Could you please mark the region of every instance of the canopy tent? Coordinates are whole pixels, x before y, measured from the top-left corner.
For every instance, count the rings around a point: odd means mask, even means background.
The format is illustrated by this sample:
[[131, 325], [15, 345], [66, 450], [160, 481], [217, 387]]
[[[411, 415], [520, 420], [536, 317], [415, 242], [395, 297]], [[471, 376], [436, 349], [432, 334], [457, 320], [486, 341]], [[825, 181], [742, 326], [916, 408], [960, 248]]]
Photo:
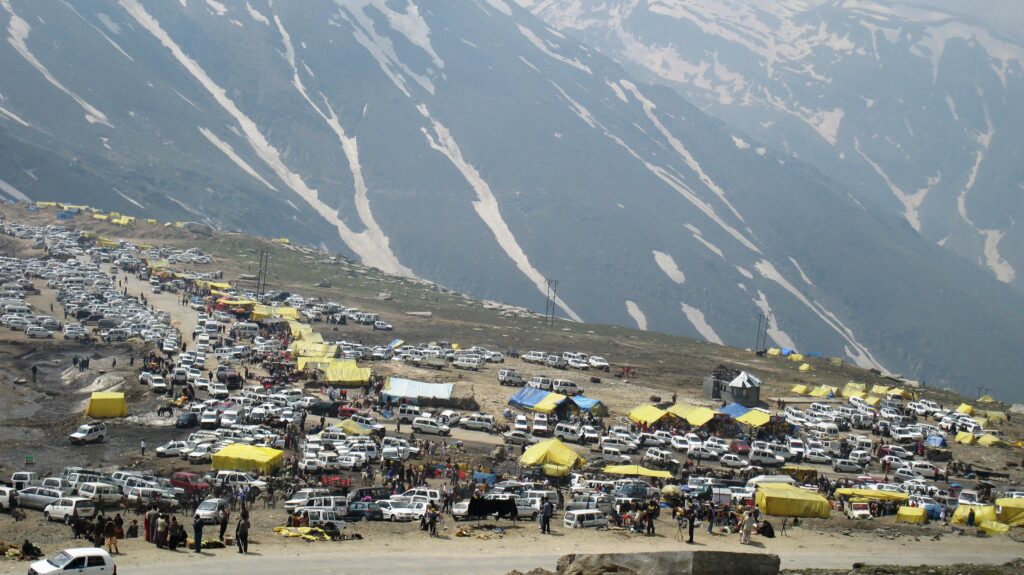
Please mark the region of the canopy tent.
[[304, 371], [308, 369], [318, 369], [327, 370], [334, 362], [335, 358], [331, 355], [327, 356], [301, 356], [296, 359], [296, 367], [297, 371]]
[[805, 356], [803, 354], [797, 353], [793, 353], [787, 356], [790, 361], [797, 362], [802, 362], [805, 360]]
[[312, 335], [313, 331], [312, 327], [307, 324], [300, 323], [296, 321], [288, 320], [289, 329], [290, 335], [297, 339], [304, 339], [304, 338]]
[[901, 397], [905, 399], [909, 399], [913, 397], [913, 393], [908, 390], [903, 389], [898, 387], [890, 389], [887, 395], [892, 396], [897, 396]]
[[882, 396], [886, 395], [889, 391], [891, 387], [884, 385], [875, 384], [871, 389], [869, 393], [873, 395]]
[[770, 422], [771, 416], [763, 411], [757, 409], [753, 409], [736, 419], [737, 422], [749, 425], [753, 427], [760, 427]]
[[792, 387], [790, 391], [795, 394], [800, 395], [806, 395], [810, 393], [810, 390], [807, 385], [801, 384], [797, 384]]
[[956, 436], [955, 440], [957, 444], [958, 443], [968, 445], [975, 443], [976, 439], [973, 433], [965, 431], [959, 431]]
[[614, 465], [603, 468], [604, 473], [609, 474], [633, 476], [640, 476], [671, 479], [672, 475], [670, 472], [662, 470], [653, 470], [637, 465]]
[[897, 512], [896, 521], [901, 522], [919, 524], [923, 524], [927, 522], [928, 516], [926, 508], [920, 507], [900, 506]]
[[263, 474], [268, 474], [283, 465], [284, 451], [266, 447], [260, 447], [237, 443], [233, 443], [218, 451], [212, 455], [212, 468], [219, 470], [254, 471]]
[[567, 476], [574, 467], [585, 463], [585, 459], [557, 438], [553, 438], [533, 445], [524, 452], [519, 459], [519, 464], [525, 466], [542, 466], [545, 474], [549, 476]]
[[373, 430], [369, 427], [350, 419], [345, 419], [337, 426], [341, 429], [348, 435], [356, 435], [363, 436], [371, 434]]
[[874, 499], [882, 501], [897, 501], [904, 502], [908, 500], [909, 494], [899, 492], [885, 491], [863, 488], [840, 488], [835, 490], [835, 494], [840, 496], [859, 497], [869, 499]]
[[991, 521], [987, 520], [980, 523], [979, 528], [988, 535], [1002, 535], [1008, 533], [1010, 526], [998, 521]]
[[745, 371], [741, 371], [728, 385], [728, 387], [733, 388], [747, 389], [752, 388], [760, 388], [762, 385], [762, 381], [757, 377]]
[[938, 435], [931, 435], [926, 438], [926, 444], [931, 447], [947, 447], [948, 445], [946, 440], [944, 436]]
[[1006, 413], [999, 411], [993, 411], [989, 410], [984, 412], [985, 416], [989, 421], [1004, 422], [1007, 420]]
[[810, 364], [806, 363], [802, 363], [799, 367], [798, 370], [802, 372], [808, 372], [813, 370], [813, 368]]
[[550, 392], [535, 405], [533, 409], [538, 412], [550, 415], [564, 403], [569, 399], [566, 395]]
[[371, 370], [368, 368], [358, 368], [353, 360], [334, 361], [325, 369], [318, 369], [318, 374], [321, 381], [333, 386], [359, 387], [369, 382], [371, 375]]
[[686, 419], [691, 426], [698, 427], [703, 426], [714, 418], [716, 412], [710, 409], [702, 407], [692, 406], [677, 403], [668, 408], [667, 412], [682, 419]]
[[635, 408], [627, 414], [630, 420], [636, 423], [648, 424], [652, 424], [660, 420], [670, 413], [651, 405], [644, 405]]
[[994, 403], [997, 401], [990, 395], [982, 395], [978, 400], [978, 402], [983, 403]]
[[966, 525], [970, 511], [974, 509], [975, 517], [975, 525], [979, 525], [983, 521], [997, 521], [996, 509], [995, 506], [967, 505], [960, 505], [955, 510], [951, 519], [952, 523], [957, 524]]
[[752, 410], [738, 403], [731, 403], [720, 409], [719, 412], [731, 418], [736, 419]]
[[385, 384], [381, 394], [386, 398], [415, 400], [420, 399], [440, 399], [447, 400], [451, 398], [454, 385], [449, 383], [440, 384], [423, 382], [394, 377], [390, 377]]
[[977, 439], [977, 444], [984, 446], [1006, 446], [1007, 444], [1004, 440], [994, 435], [990, 434], [986, 434]]
[[279, 317], [295, 321], [299, 320], [299, 310], [293, 307], [288, 307], [284, 306], [276, 307], [257, 304], [253, 308], [251, 317], [253, 321], [258, 321], [270, 317]]
[[[852, 397], [856, 394], [865, 393], [866, 391], [866, 384], [854, 382], [848, 382], [844, 387], [842, 391], [842, 396], [848, 398]], [[863, 397], [862, 395], [858, 397]]]
[[524, 409], [533, 410], [535, 406], [547, 396], [549, 392], [543, 390], [538, 388], [528, 387], [523, 387], [512, 396], [509, 400], [509, 404]]
[[821, 385], [813, 390], [810, 394], [813, 397], [824, 398], [833, 397], [838, 390], [834, 387], [825, 385]]
[[294, 341], [288, 346], [288, 350], [292, 353], [299, 356], [335, 356], [339, 349], [339, 345], [324, 343], [319, 333], [315, 334], [320, 337], [322, 341], [315, 341], [315, 337], [312, 333], [307, 337]]
[[570, 398], [573, 403], [582, 411], [589, 412], [598, 417], [603, 417], [608, 415], [608, 411], [607, 407], [602, 401], [580, 395], [577, 395]]
[[974, 409], [971, 405], [965, 403], [961, 403], [956, 410], [957, 412], [969, 415], [973, 415]]
[[121, 417], [128, 416], [125, 398], [125, 394], [120, 392], [92, 392], [86, 408], [85, 415], [96, 418]]
[[865, 403], [866, 403], [870, 406], [878, 406], [881, 401], [881, 397], [870, 395], [864, 399]]
[[1019, 526], [1024, 527], [1024, 499], [1018, 498], [1001, 498], [995, 500], [997, 519], [1001, 522], [1013, 526]]
[[779, 357], [781, 354], [781, 350], [777, 348], [769, 348], [766, 352], [767, 355], [771, 357]]
[[829, 501], [824, 497], [816, 493], [783, 483], [764, 483], [758, 485], [755, 498], [755, 505], [766, 515], [789, 517], [801, 517], [828, 518], [830, 513]]

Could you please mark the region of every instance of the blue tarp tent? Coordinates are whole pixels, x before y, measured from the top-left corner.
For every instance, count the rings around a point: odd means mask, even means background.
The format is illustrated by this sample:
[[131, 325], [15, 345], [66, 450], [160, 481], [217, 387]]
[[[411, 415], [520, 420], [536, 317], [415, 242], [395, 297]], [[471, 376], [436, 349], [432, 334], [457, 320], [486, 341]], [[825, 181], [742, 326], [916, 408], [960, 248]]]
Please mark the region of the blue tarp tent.
[[481, 483], [485, 483], [492, 486], [496, 483], [497, 475], [492, 473], [474, 472], [473, 475], [473, 482], [477, 484]]
[[524, 387], [510, 398], [509, 404], [518, 407], [526, 409], [531, 409], [535, 406], [550, 393], [538, 388], [528, 387]]
[[782, 348], [781, 353], [781, 355], [785, 357], [793, 354], [797, 352], [794, 352], [796, 351], [789, 348]]
[[927, 438], [926, 443], [928, 446], [935, 447], [947, 447], [948, 445], [945, 438], [942, 436], [936, 435], [932, 435]]
[[608, 413], [607, 407], [599, 400], [594, 399], [581, 396], [573, 396], [571, 399], [581, 411], [585, 411], [590, 412], [597, 416]]
[[717, 411], [734, 419], [738, 418], [746, 414], [751, 409], [737, 403], [732, 403], [720, 409]]

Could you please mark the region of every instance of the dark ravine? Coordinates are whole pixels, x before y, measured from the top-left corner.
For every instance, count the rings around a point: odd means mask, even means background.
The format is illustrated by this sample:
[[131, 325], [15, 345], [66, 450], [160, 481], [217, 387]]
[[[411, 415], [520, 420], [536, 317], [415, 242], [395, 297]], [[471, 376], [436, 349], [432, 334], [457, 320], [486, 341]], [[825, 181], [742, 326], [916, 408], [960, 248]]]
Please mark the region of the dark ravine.
[[5, 0], [0, 3], [0, 65], [8, 72], [0, 81], [0, 195], [81, 203], [164, 220], [191, 220], [343, 251], [381, 269], [423, 277], [477, 297], [542, 309], [544, 278], [558, 279], [564, 313], [595, 322], [637, 326], [745, 347], [752, 345], [758, 315], [769, 311], [775, 320], [769, 343], [837, 356], [963, 391], [983, 380], [1000, 398], [1022, 399], [1012, 377], [1024, 367], [1016, 344], [1024, 318], [1024, 294], [922, 236], [886, 207], [788, 154], [736, 143], [753, 139], [704, 113], [670, 88], [645, 84], [598, 51], [554, 29], [508, 0], [463, 0], [435, 3], [311, 0], [302, 3], [103, 0], [87, 3]]

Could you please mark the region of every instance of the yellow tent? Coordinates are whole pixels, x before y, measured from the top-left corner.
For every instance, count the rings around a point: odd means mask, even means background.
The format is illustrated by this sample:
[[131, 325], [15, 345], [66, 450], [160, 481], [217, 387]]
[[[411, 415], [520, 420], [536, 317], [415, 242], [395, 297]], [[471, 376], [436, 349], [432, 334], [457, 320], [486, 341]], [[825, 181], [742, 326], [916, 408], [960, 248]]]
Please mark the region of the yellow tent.
[[802, 372], [808, 372], [813, 370], [812, 366], [808, 363], [804, 363], [799, 366], [798, 370]]
[[637, 465], [618, 465], [614, 466], [608, 466], [603, 469], [604, 473], [608, 474], [651, 477], [668, 479], [672, 478], [672, 474], [667, 471], [650, 469]]
[[802, 362], [806, 359], [805, 358], [802, 354], [796, 353], [792, 354], [788, 356], [789, 361], [798, 362]]
[[1005, 441], [998, 437], [994, 435], [990, 434], [986, 434], [977, 439], [977, 444], [984, 446], [1003, 446], [1007, 445]]
[[124, 393], [116, 392], [94, 392], [89, 399], [85, 415], [96, 418], [121, 417], [127, 416], [127, 408]]
[[830, 513], [830, 505], [826, 498], [816, 493], [787, 484], [764, 483], [758, 485], [755, 498], [755, 503], [762, 513], [775, 516], [828, 518]]
[[841, 496], [859, 497], [863, 498], [890, 501], [899, 501], [904, 502], [908, 500], [909, 494], [903, 493], [877, 490], [862, 488], [840, 488], [835, 490], [835, 494]]
[[296, 361], [297, 365], [296, 369], [299, 371], [304, 371], [309, 368], [318, 369], [325, 369], [330, 367], [335, 360], [334, 355], [312, 355], [308, 356], [299, 356]]
[[337, 426], [349, 435], [358, 435], [362, 436], [371, 434], [373, 430], [369, 427], [361, 424], [360, 423], [350, 419], [345, 419]]
[[997, 517], [998, 521], [1013, 526], [1024, 526], [1024, 499], [1018, 498], [1000, 498], [995, 501]]
[[898, 522], [902, 522], [919, 524], [923, 524], [927, 522], [927, 512], [925, 508], [921, 507], [900, 506], [897, 513], [896, 520]]
[[1007, 421], [1006, 414], [1000, 411], [993, 411], [989, 410], [984, 412], [986, 417], [989, 421], [1002, 422]]
[[835, 394], [837, 392], [837, 388], [830, 386], [822, 385], [812, 391], [810, 395], [813, 397], [825, 398]]
[[770, 421], [770, 415], [757, 409], [753, 409], [735, 420], [738, 422], [749, 425], [753, 427], [760, 427], [766, 424]]
[[769, 356], [773, 357], [777, 357], [781, 355], [781, 350], [777, 348], [769, 348], [766, 353]]
[[969, 415], [972, 415], [974, 411], [973, 407], [965, 403], [961, 403], [959, 407], [956, 410], [957, 412], [962, 413]]
[[957, 444], [958, 443], [968, 445], [975, 443], [976, 439], [973, 433], [965, 431], [959, 431], [956, 436], [955, 440]]
[[900, 388], [894, 388], [889, 390], [888, 395], [899, 396], [905, 398], [910, 398], [914, 395], [908, 390]]
[[669, 413], [652, 405], [644, 405], [635, 408], [627, 414], [630, 420], [636, 423], [651, 424], [657, 422]]
[[1010, 526], [1000, 522], [987, 520], [980, 523], [979, 528], [987, 534], [990, 535], [1005, 535], [1009, 530]]
[[254, 471], [263, 474], [268, 474], [283, 465], [284, 452], [280, 450], [271, 448], [254, 446], [238, 443], [233, 443], [218, 451], [212, 455], [212, 468], [219, 470]]
[[692, 406], [677, 403], [667, 409], [668, 413], [687, 420], [693, 426], [699, 427], [704, 425], [713, 419], [716, 414], [714, 410], [702, 407]]
[[840, 358], [830, 358], [829, 360], [832, 366], [841, 367], [844, 365], [844, 360]]
[[965, 505], [959, 505], [952, 515], [951, 522], [955, 524], [966, 524], [969, 513], [973, 508], [975, 515], [975, 525], [979, 525], [984, 521], [997, 521], [995, 506]]
[[889, 386], [875, 384], [872, 388], [869, 393], [873, 395], [884, 396], [889, 392], [890, 388]]
[[311, 326], [294, 321], [290, 321], [288, 322], [290, 334], [294, 337], [301, 339], [305, 336], [313, 334], [313, 329]]
[[553, 438], [533, 445], [524, 452], [519, 459], [519, 464], [525, 466], [543, 466], [544, 473], [549, 476], [567, 476], [573, 468], [586, 462], [584, 458], [557, 438]]
[[870, 406], [876, 406], [880, 404], [881, 398], [877, 396], [871, 395], [865, 398], [865, 402]]
[[806, 385], [802, 384], [796, 384], [791, 389], [791, 393], [799, 395], [807, 395], [810, 391]]
[[562, 402], [566, 400], [568, 396], [556, 393], [550, 393], [535, 405], [532, 410], [547, 414], [553, 413]]
[[322, 381], [334, 386], [347, 386], [356, 387], [364, 385], [369, 381], [372, 371], [368, 368], [358, 368], [353, 360], [344, 360], [333, 363], [326, 369], [319, 370], [321, 382]]
[[989, 421], [987, 418], [981, 417], [975, 417], [971, 418], [983, 429], [989, 427]]
[[978, 402], [985, 403], [994, 403], [997, 401], [990, 395], [984, 395], [978, 399]]
[[279, 317], [295, 321], [299, 319], [299, 312], [296, 308], [283, 306], [276, 307], [257, 304], [253, 308], [251, 317], [253, 321], [259, 321], [268, 317]]
[[842, 396], [847, 398], [857, 396], [862, 398], [866, 389], [866, 385], [862, 383], [848, 382], [844, 387], [842, 391]]

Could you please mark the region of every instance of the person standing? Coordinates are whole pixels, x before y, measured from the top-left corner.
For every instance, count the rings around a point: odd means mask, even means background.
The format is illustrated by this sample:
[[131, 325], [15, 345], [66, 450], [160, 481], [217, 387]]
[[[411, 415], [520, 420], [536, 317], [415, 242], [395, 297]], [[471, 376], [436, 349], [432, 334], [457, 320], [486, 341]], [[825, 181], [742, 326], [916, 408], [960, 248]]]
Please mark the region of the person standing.
[[222, 543], [224, 540], [226, 531], [228, 526], [230, 515], [229, 511], [226, 507], [222, 507], [219, 513], [220, 524], [219, 539]]
[[31, 369], [33, 382], [35, 383], [37, 379], [37, 375], [38, 367], [34, 364]]
[[202, 541], [203, 521], [197, 513], [193, 520], [194, 542], [194, 552], [198, 554], [201, 552]]
[[708, 525], [707, 530], [709, 535], [713, 535], [714, 531], [714, 527], [716, 520], [716, 511], [713, 503], [709, 505], [709, 509], [707, 514], [708, 520]]
[[104, 542], [106, 546], [108, 553], [113, 554], [120, 554], [117, 545], [117, 537], [115, 522], [111, 520], [106, 522], [103, 528]]
[[751, 541], [751, 536], [755, 521], [751, 513], [750, 512], [746, 512], [741, 523], [741, 544], [749, 544]]
[[248, 537], [250, 525], [249, 518], [249, 514], [247, 510], [243, 510], [240, 515], [240, 519], [236, 525], [235, 537], [238, 548], [238, 553], [243, 554], [247, 554], [248, 542]]
[[541, 515], [541, 534], [545, 533], [550, 534], [550, 521], [554, 512], [553, 505], [546, 496], [542, 498]]
[[694, 544], [694, 535], [695, 527], [697, 519], [697, 513], [695, 507], [691, 507], [688, 512], [688, 539], [687, 544]]
[[143, 438], [140, 442], [140, 446], [141, 456], [144, 457], [146, 448], [146, 443], [144, 439]]
[[168, 549], [175, 552], [180, 541], [182, 529], [181, 524], [176, 521], [176, 516], [172, 516], [170, 522], [168, 529], [169, 534], [168, 539]]

